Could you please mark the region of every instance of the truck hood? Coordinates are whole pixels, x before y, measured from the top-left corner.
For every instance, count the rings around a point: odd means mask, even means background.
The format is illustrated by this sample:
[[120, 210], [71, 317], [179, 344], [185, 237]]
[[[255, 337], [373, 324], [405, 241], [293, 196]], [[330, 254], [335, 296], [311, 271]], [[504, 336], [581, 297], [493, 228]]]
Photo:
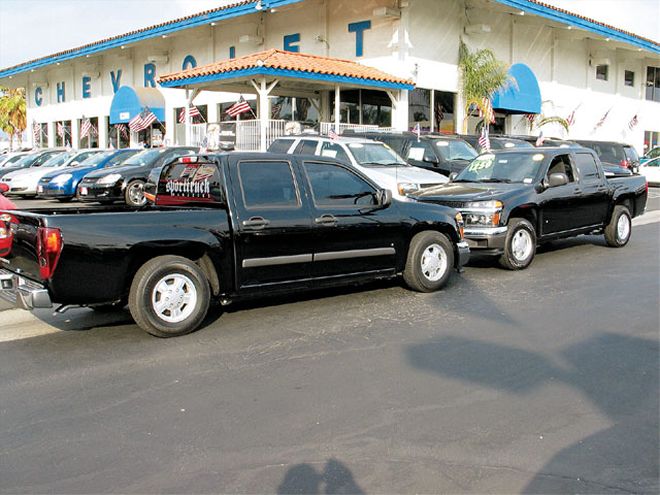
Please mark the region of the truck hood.
[[522, 184], [518, 183], [514, 184], [498, 183], [451, 183], [444, 185], [424, 190], [410, 195], [411, 197], [420, 201], [439, 203], [441, 204], [446, 202], [457, 203], [476, 201], [505, 200], [524, 192], [528, 191], [534, 185]]
[[400, 183], [429, 184], [444, 184], [448, 182], [448, 178], [438, 173], [432, 172], [418, 167], [410, 166], [402, 166], [398, 167], [390, 166], [385, 167], [361, 167], [365, 173], [380, 185], [384, 186], [393, 182]]

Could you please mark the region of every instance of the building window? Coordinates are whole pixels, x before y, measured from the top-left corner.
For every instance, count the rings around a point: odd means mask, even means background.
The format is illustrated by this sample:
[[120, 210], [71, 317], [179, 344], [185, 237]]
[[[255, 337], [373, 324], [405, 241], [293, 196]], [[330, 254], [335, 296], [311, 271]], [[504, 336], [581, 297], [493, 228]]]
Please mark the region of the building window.
[[412, 129], [419, 123], [421, 130], [431, 130], [432, 123], [431, 120], [431, 90], [419, 88], [416, 88], [409, 92], [409, 128]]
[[[207, 118], [208, 112], [207, 105], [197, 105], [193, 107], [195, 107], [199, 113], [192, 111], [191, 114], [191, 123], [196, 124], [207, 123]], [[177, 124], [181, 125], [185, 125], [185, 107], [179, 107], [174, 109], [175, 111], [175, 120]]]
[[227, 102], [222, 103], [218, 104], [218, 120], [222, 122], [225, 121], [248, 120], [252, 120], [256, 118], [257, 112], [257, 104], [256, 100], [246, 100], [251, 110], [244, 113], [240, 114], [236, 117], [231, 117], [226, 113], [229, 108], [233, 106], [236, 102], [235, 101]]
[[624, 73], [624, 85], [626, 86], [633, 87], [634, 85], [635, 74], [633, 71], [625, 70]]
[[[98, 117], [91, 117], [90, 119], [91, 127], [88, 131], [86, 136], [80, 136], [80, 148], [99, 148], [98, 123]], [[86, 119], [85, 118], [78, 120], [79, 129], [81, 133], [83, 130], [83, 125]]]
[[38, 123], [38, 138], [37, 136], [34, 143], [34, 147], [43, 148], [48, 146], [48, 123]]
[[608, 72], [609, 66], [607, 65], [597, 65], [596, 68], [596, 79], [606, 81], [608, 80]]
[[421, 129], [436, 132], [445, 132], [449, 133], [454, 132], [454, 106], [455, 94], [453, 93], [416, 88], [409, 93], [409, 129], [413, 129], [418, 122]]
[[71, 146], [72, 139], [71, 138], [71, 120], [67, 121], [59, 121], [55, 122], [55, 128], [56, 136], [55, 143], [56, 147], [60, 147]]
[[[644, 131], [644, 155], [646, 156], [652, 150], [657, 147], [660, 147], [660, 132], [648, 131]], [[655, 156], [650, 157], [655, 159]]]
[[646, 100], [656, 101], [660, 102], [660, 67], [654, 67], [650, 66], [647, 68], [646, 91]]
[[107, 119], [108, 137], [108, 143], [113, 147], [118, 149], [125, 148], [129, 147], [130, 143], [130, 131], [127, 124], [123, 123], [111, 125], [109, 125], [109, 117], [104, 117]]
[[[391, 101], [385, 92], [374, 90], [349, 90], [341, 92], [340, 121], [344, 123], [363, 125], [376, 125], [380, 127], [391, 127], [392, 108]], [[334, 115], [334, 99], [331, 93], [330, 104], [330, 116]]]

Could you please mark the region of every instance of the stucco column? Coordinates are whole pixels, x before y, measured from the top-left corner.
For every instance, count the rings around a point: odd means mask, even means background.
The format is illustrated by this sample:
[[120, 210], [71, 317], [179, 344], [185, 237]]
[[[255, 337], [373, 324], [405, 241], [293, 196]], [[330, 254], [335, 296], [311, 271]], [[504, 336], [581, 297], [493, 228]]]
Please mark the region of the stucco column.
[[99, 144], [99, 148], [103, 149], [104, 148], [108, 148], [109, 144], [108, 141], [108, 123], [107, 116], [100, 115], [102, 116], [98, 116], [98, 122]]
[[75, 149], [80, 148], [80, 120], [75, 118], [71, 119], [71, 147]]
[[409, 120], [409, 110], [408, 99], [409, 91], [403, 89], [399, 90], [395, 105], [392, 112], [392, 126], [395, 130], [402, 131], [408, 130]]
[[340, 111], [340, 101], [341, 103], [340, 94], [340, 86], [335, 84], [334, 97], [334, 130], [339, 136], [340, 132], [340, 120], [341, 116]]
[[262, 78], [260, 84], [260, 89], [258, 97], [260, 127], [260, 151], [264, 152], [267, 151], [267, 136], [270, 112], [269, 107], [268, 91], [267, 90], [265, 78]]
[[47, 123], [47, 145], [50, 149], [51, 148], [55, 147], [56, 143], [56, 131], [55, 124], [52, 120]]

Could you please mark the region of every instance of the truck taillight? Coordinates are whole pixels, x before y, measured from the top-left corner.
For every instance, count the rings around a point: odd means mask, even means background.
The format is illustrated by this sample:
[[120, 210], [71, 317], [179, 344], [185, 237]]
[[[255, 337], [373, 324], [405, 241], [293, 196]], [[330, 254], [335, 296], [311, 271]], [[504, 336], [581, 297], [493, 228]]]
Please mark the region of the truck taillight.
[[180, 163], [197, 163], [199, 157], [195, 156], [184, 156], [179, 159]]
[[60, 229], [40, 227], [37, 232], [37, 252], [41, 279], [47, 280], [52, 277], [58, 262], [62, 250], [63, 244]]

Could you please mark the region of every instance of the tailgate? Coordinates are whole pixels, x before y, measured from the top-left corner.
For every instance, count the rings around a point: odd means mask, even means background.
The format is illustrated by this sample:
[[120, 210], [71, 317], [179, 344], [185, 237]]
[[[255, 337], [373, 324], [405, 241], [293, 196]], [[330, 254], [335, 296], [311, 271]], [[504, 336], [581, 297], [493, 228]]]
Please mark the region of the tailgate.
[[40, 271], [37, 250], [37, 230], [42, 224], [43, 218], [40, 214], [12, 210], [8, 211], [0, 211], [0, 227], [4, 228], [9, 236], [0, 241], [10, 250], [0, 257], [2, 267], [16, 273], [20, 273], [22, 277], [36, 281], [41, 282]]

